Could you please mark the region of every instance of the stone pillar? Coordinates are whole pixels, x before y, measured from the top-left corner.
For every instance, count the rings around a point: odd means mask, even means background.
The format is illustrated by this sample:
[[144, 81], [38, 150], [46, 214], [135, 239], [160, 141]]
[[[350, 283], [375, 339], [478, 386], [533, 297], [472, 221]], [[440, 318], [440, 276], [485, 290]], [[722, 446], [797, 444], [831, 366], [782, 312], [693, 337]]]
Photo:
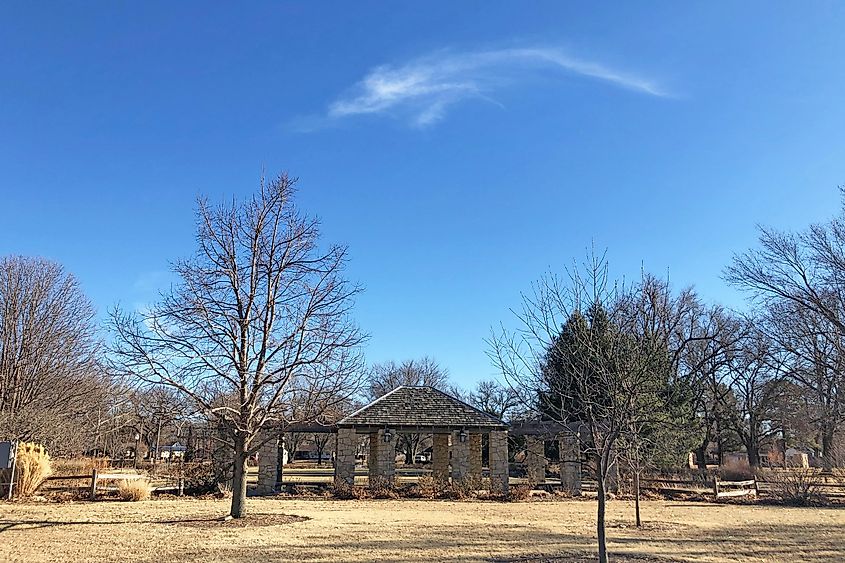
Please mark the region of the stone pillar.
[[449, 434], [433, 434], [432, 438], [433, 442], [432, 451], [432, 462], [433, 478], [437, 480], [448, 481], [450, 473], [449, 470], [450, 458], [449, 451]]
[[567, 434], [559, 437], [560, 468], [561, 478], [561, 484], [564, 489], [575, 495], [581, 495], [581, 462], [579, 441], [577, 436], [573, 434]]
[[474, 433], [469, 435], [469, 474], [473, 477], [481, 478], [482, 474], [482, 468], [483, 464], [482, 457], [482, 435], [480, 434]]
[[337, 446], [335, 472], [334, 482], [336, 487], [343, 486], [354, 486], [355, 461], [355, 456], [357, 452], [358, 442], [357, 434], [353, 428], [339, 428], [337, 434]]
[[506, 430], [496, 430], [489, 433], [489, 459], [490, 481], [490, 493], [507, 495], [509, 491], [508, 464], [508, 442]]
[[[278, 436], [273, 436], [266, 441], [258, 450], [258, 481], [255, 493], [259, 495], [267, 495], [272, 494], [277, 491], [276, 486], [278, 470], [278, 463], [279, 441]], [[262, 441], [267, 438], [266, 435], [259, 435], [258, 440]]]
[[[395, 486], [395, 469], [396, 447], [397, 435], [392, 432], [388, 433], [383, 429], [376, 434], [370, 434], [370, 450], [369, 471], [370, 485], [383, 484], [389, 487]], [[389, 439], [385, 441], [387, 435]], [[374, 449], [374, 441], [376, 445]]]
[[378, 466], [379, 450], [381, 445], [378, 432], [372, 432], [368, 434], [369, 441], [369, 445], [367, 461], [368, 467], [368, 476], [371, 481], [377, 476]]
[[528, 481], [531, 486], [545, 483], [545, 470], [546, 462], [543, 439], [536, 436], [526, 436], [526, 465]]
[[470, 474], [470, 448], [469, 437], [465, 435], [465, 441], [460, 441], [460, 431], [453, 431], [451, 437], [452, 443], [451, 447], [452, 455], [452, 481], [465, 479]]

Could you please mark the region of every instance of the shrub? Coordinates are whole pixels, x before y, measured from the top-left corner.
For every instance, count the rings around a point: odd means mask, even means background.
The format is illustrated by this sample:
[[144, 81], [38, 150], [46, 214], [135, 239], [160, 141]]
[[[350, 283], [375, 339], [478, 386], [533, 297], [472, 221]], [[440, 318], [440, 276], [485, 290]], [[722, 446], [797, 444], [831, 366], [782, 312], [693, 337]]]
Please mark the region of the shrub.
[[821, 494], [817, 474], [811, 469], [791, 469], [789, 470], [760, 470], [760, 477], [767, 483], [774, 498], [785, 504], [799, 506], [807, 506], [821, 503], [825, 500]]
[[508, 500], [513, 501], [523, 501], [528, 499], [531, 495], [532, 488], [528, 485], [516, 485], [509, 488]]
[[369, 491], [372, 498], [379, 499], [394, 499], [399, 498], [394, 482], [390, 479], [386, 478], [371, 478], [369, 484]]
[[468, 476], [461, 479], [453, 479], [451, 484], [446, 492], [447, 497], [456, 500], [464, 500], [478, 497], [479, 490], [486, 489], [481, 477], [475, 476]]
[[186, 465], [184, 469], [183, 478], [184, 487], [183, 490], [184, 494], [193, 496], [210, 494], [218, 492], [217, 479], [212, 464], [198, 464], [194, 465]]
[[51, 464], [49, 456], [42, 446], [30, 443], [21, 443], [18, 447], [15, 463], [15, 486], [14, 490], [18, 496], [23, 497], [32, 496], [45, 479], [51, 475]]
[[367, 488], [354, 486], [343, 483], [336, 483], [331, 490], [331, 495], [335, 498], [345, 500], [358, 500], [370, 498], [369, 492]]
[[720, 479], [728, 481], [739, 481], [748, 480], [754, 478], [754, 473], [747, 460], [743, 460], [731, 459], [719, 467], [718, 473]]
[[150, 499], [152, 491], [152, 487], [149, 481], [143, 477], [136, 479], [123, 479], [118, 482], [118, 494], [121, 499], [125, 501], [141, 501]]
[[441, 498], [445, 493], [448, 488], [448, 484], [430, 475], [422, 475], [417, 481], [416, 486], [413, 490], [418, 498], [423, 498], [430, 499]]

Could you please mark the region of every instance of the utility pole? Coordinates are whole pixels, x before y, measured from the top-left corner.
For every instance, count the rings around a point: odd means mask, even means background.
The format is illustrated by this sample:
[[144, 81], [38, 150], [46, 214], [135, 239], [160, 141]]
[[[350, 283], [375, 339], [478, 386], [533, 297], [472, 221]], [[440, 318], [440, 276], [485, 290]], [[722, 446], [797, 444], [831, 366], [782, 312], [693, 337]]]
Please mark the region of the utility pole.
[[153, 461], [153, 465], [157, 465], [157, 459], [159, 456], [160, 443], [160, 439], [162, 423], [161, 415], [159, 415], [158, 422], [158, 426], [156, 438], [155, 457]]
[[141, 438], [140, 432], [136, 431], [135, 436], [135, 445], [133, 459], [133, 468], [137, 469], [138, 456], [140, 444], [140, 436]]

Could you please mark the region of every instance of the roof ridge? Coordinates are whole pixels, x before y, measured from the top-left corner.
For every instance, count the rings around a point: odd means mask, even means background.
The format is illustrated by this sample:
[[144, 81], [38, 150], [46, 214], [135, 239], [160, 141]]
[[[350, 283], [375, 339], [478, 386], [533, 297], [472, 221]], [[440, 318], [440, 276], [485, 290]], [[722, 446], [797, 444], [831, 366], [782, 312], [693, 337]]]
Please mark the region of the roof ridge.
[[[428, 385], [400, 385], [392, 390], [338, 421], [338, 425], [426, 425], [443, 425], [456, 427], [467, 426], [495, 427], [508, 425], [495, 416], [472, 405], [444, 390]], [[404, 399], [404, 410], [401, 404]]]
[[461, 399], [445, 392], [437, 388], [432, 386], [431, 389], [453, 400], [458, 402], [476, 412], [490, 419], [495, 422], [502, 424], [506, 424], [503, 421], [494, 416], [487, 412], [473, 406], [467, 403]]
[[373, 406], [401, 389], [406, 386], [400, 385], [387, 393], [368, 403], [352, 413], [337, 422], [336, 424], [341, 424], [348, 419]]

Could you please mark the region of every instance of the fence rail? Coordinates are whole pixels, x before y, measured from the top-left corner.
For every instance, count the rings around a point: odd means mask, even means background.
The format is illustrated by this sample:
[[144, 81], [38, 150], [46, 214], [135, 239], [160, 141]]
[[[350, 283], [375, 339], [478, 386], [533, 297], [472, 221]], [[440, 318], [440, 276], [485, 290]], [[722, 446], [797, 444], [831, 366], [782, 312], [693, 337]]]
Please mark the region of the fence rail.
[[[113, 490], [116, 488], [102, 485], [104, 481], [134, 480], [147, 478], [147, 475], [139, 473], [115, 472], [101, 472], [97, 469], [93, 469], [91, 473], [80, 475], [64, 475], [52, 476], [45, 478], [43, 483], [61, 481], [84, 481], [82, 485], [75, 487], [48, 487], [52, 490], [61, 490], [87, 488], [89, 492], [89, 499], [94, 501], [98, 490]], [[168, 481], [163, 481], [158, 485], [153, 487], [153, 491], [161, 492], [170, 491], [177, 491], [180, 496], [184, 493], [184, 480], [180, 478], [174, 482]]]

